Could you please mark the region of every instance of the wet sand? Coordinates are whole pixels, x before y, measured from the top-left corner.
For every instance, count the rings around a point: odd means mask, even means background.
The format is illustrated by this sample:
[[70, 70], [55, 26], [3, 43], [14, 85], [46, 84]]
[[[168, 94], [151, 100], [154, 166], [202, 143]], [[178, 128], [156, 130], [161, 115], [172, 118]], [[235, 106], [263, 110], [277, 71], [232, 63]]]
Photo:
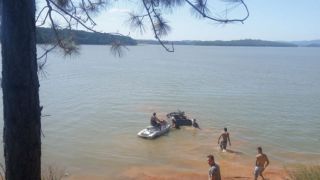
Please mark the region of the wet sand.
[[[68, 180], [97, 180], [116, 179], [145, 180], [176, 180], [181, 179], [188, 180], [207, 179], [208, 177], [207, 172], [209, 168], [207, 164], [206, 159], [200, 161], [186, 162], [188, 166], [193, 167], [192, 170], [188, 169], [183, 169], [171, 167], [170, 165], [156, 166], [155, 167], [141, 166], [130, 167], [123, 171], [119, 174], [83, 175], [71, 175], [63, 179]], [[244, 164], [240, 164], [237, 162], [238, 158], [235, 158], [234, 161], [226, 160], [221, 160], [218, 162], [220, 166], [221, 170], [222, 179], [227, 180], [249, 180], [253, 179], [253, 167], [248, 163]], [[264, 174], [265, 178], [269, 180], [281, 180], [286, 179], [287, 175], [285, 170], [277, 165], [272, 164], [265, 170]]]

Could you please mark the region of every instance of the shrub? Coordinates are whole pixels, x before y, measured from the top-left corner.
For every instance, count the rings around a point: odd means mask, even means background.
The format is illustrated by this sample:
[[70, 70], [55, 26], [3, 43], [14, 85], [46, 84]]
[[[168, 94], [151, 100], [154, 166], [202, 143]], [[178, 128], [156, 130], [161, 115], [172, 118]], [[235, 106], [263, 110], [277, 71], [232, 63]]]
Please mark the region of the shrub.
[[304, 165], [299, 165], [295, 167], [288, 170], [288, 174], [291, 180], [320, 180], [320, 165], [314, 165], [310, 166]]

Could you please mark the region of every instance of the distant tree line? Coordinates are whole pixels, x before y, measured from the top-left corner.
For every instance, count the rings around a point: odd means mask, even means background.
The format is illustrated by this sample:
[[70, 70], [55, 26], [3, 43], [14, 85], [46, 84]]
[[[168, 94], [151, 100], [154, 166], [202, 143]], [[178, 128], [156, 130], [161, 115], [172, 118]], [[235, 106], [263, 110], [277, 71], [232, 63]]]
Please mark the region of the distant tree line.
[[[109, 45], [115, 42], [118, 42], [123, 45], [137, 45], [137, 41], [128, 36], [119, 35], [107, 33], [105, 33], [89, 32], [80, 30], [70, 30], [64, 29], [58, 31], [61, 36], [67, 38], [73, 38], [73, 39], [76, 44], [101, 45]], [[50, 28], [37, 27], [36, 32], [36, 40], [38, 44], [49, 44], [54, 42], [56, 38], [54, 33], [52, 29]], [[1, 38], [1, 32], [0, 34], [0, 40]]]
[[306, 47], [320, 47], [320, 44], [314, 43], [306, 45]]
[[[111, 44], [116, 41], [117, 41], [124, 45], [137, 45], [137, 41], [128, 36], [109, 34], [111, 33], [106, 33], [90, 32], [78, 30], [74, 30], [62, 29], [64, 30], [59, 30], [59, 34], [63, 37], [68, 38], [73, 38], [74, 42], [77, 44], [88, 44], [103, 45], [107, 45]], [[41, 44], [52, 43], [55, 39], [56, 38], [54, 33], [52, 29], [50, 28], [46, 28], [38, 27], [36, 30], [36, 35], [37, 43]]]
[[[268, 41], [260, 40], [244, 39], [246, 40], [241, 40], [223, 41], [219, 40], [215, 41], [204, 41], [192, 40], [174, 41], [170, 41], [176, 45], [189, 45], [208, 46], [252, 46], [278, 47], [297, 47], [297, 45], [292, 43], [284, 42]], [[153, 40], [138, 40], [138, 43], [141, 44], [158, 44], [158, 42]]]

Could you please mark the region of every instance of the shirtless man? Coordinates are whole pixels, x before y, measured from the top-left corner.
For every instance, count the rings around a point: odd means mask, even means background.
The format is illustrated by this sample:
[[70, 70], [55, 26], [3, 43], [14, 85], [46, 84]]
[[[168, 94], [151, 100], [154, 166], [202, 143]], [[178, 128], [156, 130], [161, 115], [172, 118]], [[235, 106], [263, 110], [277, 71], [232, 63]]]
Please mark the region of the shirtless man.
[[157, 117], [155, 112], [154, 112], [150, 119], [150, 122], [152, 126], [157, 127], [161, 130], [161, 126], [167, 124], [167, 123], [165, 120], [161, 120]]
[[[220, 136], [218, 140], [218, 144], [220, 144], [220, 147], [222, 151], [226, 151], [227, 143], [229, 142], [230, 147], [231, 145], [229, 134], [227, 131], [227, 128], [224, 128], [224, 131]], [[221, 137], [222, 137], [222, 141], [220, 142]]]
[[269, 161], [267, 155], [262, 152], [262, 148], [260, 147], [258, 147], [257, 150], [258, 150], [258, 154], [256, 156], [256, 160], [254, 172], [254, 176], [255, 176], [254, 180], [257, 180], [259, 175], [260, 176], [261, 176], [263, 180], [264, 180], [264, 178], [262, 174], [265, 169], [269, 164]]
[[157, 127], [161, 129], [161, 123], [159, 119], [157, 117], [155, 112], [154, 112], [150, 119], [150, 123], [152, 126]]

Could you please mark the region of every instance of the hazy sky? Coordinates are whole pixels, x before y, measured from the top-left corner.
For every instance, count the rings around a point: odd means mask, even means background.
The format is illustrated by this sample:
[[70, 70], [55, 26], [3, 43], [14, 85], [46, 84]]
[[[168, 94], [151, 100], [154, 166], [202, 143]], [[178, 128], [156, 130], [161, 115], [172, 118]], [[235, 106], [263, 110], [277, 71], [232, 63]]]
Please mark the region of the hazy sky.
[[[172, 29], [170, 34], [165, 38], [169, 40], [223, 40], [244, 39], [249, 38], [253, 39], [276, 40], [284, 40], [288, 41], [295, 40], [305, 40], [320, 39], [320, 0], [245, 0], [250, 10], [250, 18], [242, 24], [240, 23], [223, 25], [207, 20], [197, 18], [190, 13], [190, 8], [185, 4], [184, 8], [178, 8], [174, 13], [166, 13], [165, 17], [169, 22]], [[98, 25], [95, 29], [107, 32], [118, 32], [124, 34], [130, 34], [133, 38], [144, 39], [151, 39], [154, 37], [151, 33], [150, 26], [146, 27], [147, 31], [143, 36], [137, 31], [132, 30], [125, 21], [128, 19], [128, 12], [134, 10], [139, 12], [138, 6], [127, 1], [119, 0], [119, 3], [116, 3], [105, 11], [101, 13], [95, 18]], [[244, 12], [240, 7], [232, 13], [236, 16], [241, 16], [240, 12]], [[223, 12], [224, 8], [218, 8], [216, 12]]]

